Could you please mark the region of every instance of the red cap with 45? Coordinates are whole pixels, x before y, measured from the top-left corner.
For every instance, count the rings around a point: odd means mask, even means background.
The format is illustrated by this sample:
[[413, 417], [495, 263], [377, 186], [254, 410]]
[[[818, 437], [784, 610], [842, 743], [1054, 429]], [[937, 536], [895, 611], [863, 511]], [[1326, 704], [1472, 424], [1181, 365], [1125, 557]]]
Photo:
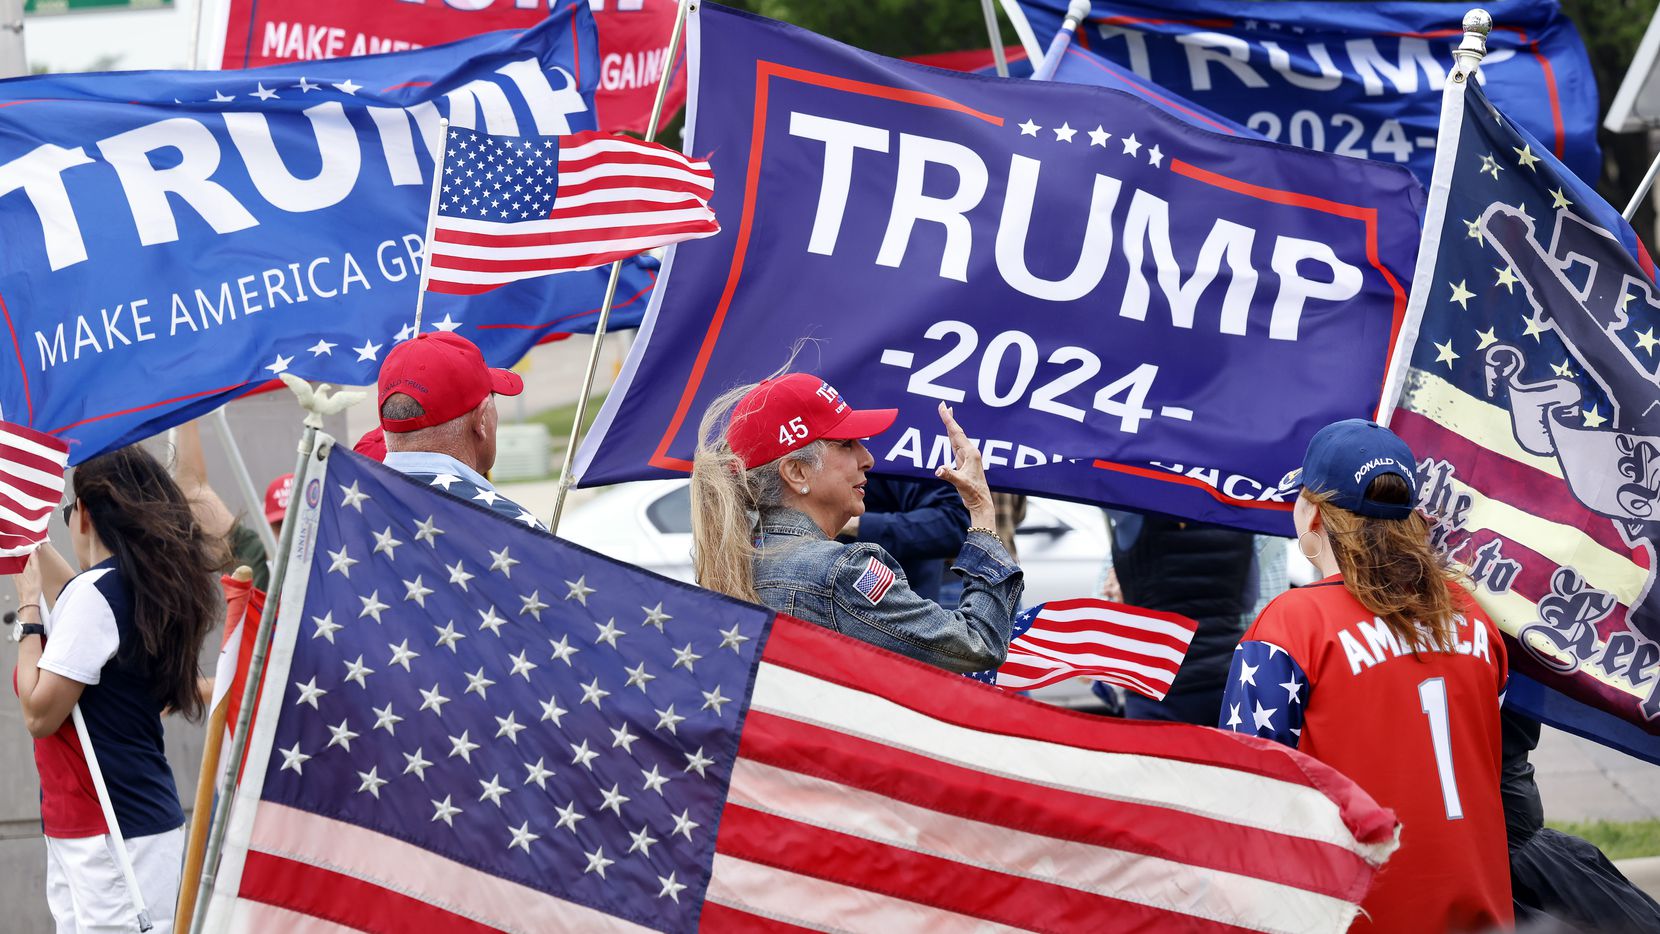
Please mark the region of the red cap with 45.
[[824, 439], [842, 440], [867, 438], [885, 431], [897, 418], [897, 409], [856, 410], [852, 408], [831, 385], [816, 376], [797, 373], [764, 381], [742, 398], [734, 408], [727, 434], [729, 444], [748, 469], [769, 463], [815, 440]]
[[425, 414], [411, 419], [382, 420], [382, 427], [389, 432], [407, 432], [442, 424], [469, 412], [489, 394], [516, 395], [524, 389], [521, 377], [507, 370], [488, 367], [477, 345], [448, 331], [420, 335], [397, 346], [388, 355], [379, 372], [377, 405], [383, 405], [392, 394], [405, 393], [421, 404]]

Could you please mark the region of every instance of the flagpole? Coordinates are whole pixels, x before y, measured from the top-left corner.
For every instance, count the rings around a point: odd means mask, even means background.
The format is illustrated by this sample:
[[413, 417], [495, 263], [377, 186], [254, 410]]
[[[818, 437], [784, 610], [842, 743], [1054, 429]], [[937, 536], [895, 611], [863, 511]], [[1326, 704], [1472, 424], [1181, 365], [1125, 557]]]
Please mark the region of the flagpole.
[[1079, 25], [1089, 14], [1091, 7], [1091, 0], [1072, 0], [1069, 6], [1063, 23], [1053, 38], [1043, 58], [1039, 63], [1032, 77], [1035, 81], [1048, 81], [1052, 79]]
[[1623, 211], [1622, 216], [1627, 222], [1631, 221], [1653, 185], [1657, 176], [1660, 172], [1660, 154], [1657, 154], [1651, 163], [1645, 175]]
[[[207, 725], [203, 756], [199, 769], [197, 786], [191, 813], [189, 835], [186, 844], [180, 891], [174, 919], [188, 918], [193, 914], [200, 887], [204, 856], [214, 799], [215, 777], [220, 760], [227, 713], [227, 696], [211, 710]], [[232, 579], [246, 586], [252, 581], [252, 570], [244, 564], [233, 572]], [[241, 616], [246, 614], [246, 606], [244, 602]]]
[[[231, 428], [226, 412], [226, 405], [215, 410], [214, 415], [221, 442], [227, 453], [238, 484], [250, 509], [262, 514], [263, 498], [255, 485]], [[266, 521], [254, 522], [255, 530], [268, 555], [274, 556], [277, 546], [276, 538]]]
[[982, 9], [985, 17], [989, 41], [997, 75], [1001, 77], [1009, 77], [1009, 71], [1003, 44], [993, 0], [981, 0]]
[[[572, 483], [571, 471], [608, 323], [618, 285], [623, 261], [619, 260], [613, 263], [592, 341], [583, 381], [562, 464], [549, 531], [557, 535], [568, 491]], [[669, 85], [673, 77], [688, 14], [696, 0], [679, 0], [669, 46], [644, 138], [648, 143], [655, 140]]]
[[124, 882], [128, 889], [136, 916], [137, 927], [140, 932], [149, 932], [153, 926], [142, 892], [138, 884], [131, 860], [131, 855], [119, 825], [80, 705], [76, 703], [72, 708], [71, 715], [107, 828], [107, 832]]
[[1392, 348], [1375, 419], [1380, 424], [1388, 428], [1403, 391], [1413, 349], [1417, 341], [1438, 255], [1441, 230], [1444, 224], [1463, 121], [1464, 95], [1469, 81], [1487, 52], [1486, 41], [1492, 26], [1491, 15], [1478, 7], [1467, 12], [1462, 21], [1463, 39], [1454, 53], [1454, 64], [1444, 85], [1436, 138], [1435, 162], [1430, 181], [1421, 238], [1404, 319]]
[[436, 157], [426, 225], [414, 323], [415, 336], [419, 336], [425, 296], [429, 279], [430, 258], [432, 253], [431, 243], [434, 235], [435, 221], [448, 144], [449, 121], [447, 117], [439, 121], [439, 150]]
[[[219, 797], [215, 807], [200, 885], [200, 894], [188, 930], [190, 934], [201, 934], [212, 897], [240, 768], [247, 747], [249, 728], [256, 706], [282, 590], [287, 577], [289, 555], [296, 532], [298, 509], [291, 508], [284, 517], [276, 559], [271, 574], [269, 591], [260, 618], [233, 738], [231, 753], [220, 770]], [[301, 496], [325, 415], [337, 412], [365, 397], [360, 391], [341, 391], [329, 396], [327, 383], [313, 389], [305, 380], [283, 373], [282, 379], [296, 395], [308, 414], [304, 421], [305, 430], [299, 445], [294, 475], [294, 493]]]

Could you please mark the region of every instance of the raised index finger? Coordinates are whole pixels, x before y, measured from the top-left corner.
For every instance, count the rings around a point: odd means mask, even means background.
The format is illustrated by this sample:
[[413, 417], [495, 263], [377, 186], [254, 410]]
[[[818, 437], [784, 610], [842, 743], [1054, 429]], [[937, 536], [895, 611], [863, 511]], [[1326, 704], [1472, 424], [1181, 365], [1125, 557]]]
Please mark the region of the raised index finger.
[[948, 434], [954, 445], [959, 444], [966, 444], [968, 440], [965, 433], [955, 419], [951, 409], [942, 401], [939, 405], [939, 412]]

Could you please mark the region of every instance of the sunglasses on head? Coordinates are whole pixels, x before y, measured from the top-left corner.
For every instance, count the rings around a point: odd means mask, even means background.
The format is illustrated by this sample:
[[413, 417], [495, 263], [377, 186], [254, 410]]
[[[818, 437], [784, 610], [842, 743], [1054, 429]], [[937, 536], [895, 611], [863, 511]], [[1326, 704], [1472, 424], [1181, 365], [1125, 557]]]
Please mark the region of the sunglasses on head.
[[65, 525], [69, 524], [71, 514], [77, 504], [77, 500], [72, 500], [62, 507], [62, 515]]

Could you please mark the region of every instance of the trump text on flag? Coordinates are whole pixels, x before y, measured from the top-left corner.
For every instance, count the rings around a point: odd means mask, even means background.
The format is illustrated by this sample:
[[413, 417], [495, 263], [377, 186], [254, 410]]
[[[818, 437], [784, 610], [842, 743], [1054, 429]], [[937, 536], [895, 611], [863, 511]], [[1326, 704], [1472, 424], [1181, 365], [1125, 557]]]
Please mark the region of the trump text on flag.
[[[1433, 1], [1365, 5], [1313, 1], [1286, 6], [1238, 0], [1095, 0], [1067, 57], [1069, 62], [1107, 61], [1133, 71], [1137, 76], [1278, 141], [1336, 154], [1406, 164], [1427, 184], [1436, 149], [1440, 93], [1462, 33], [1457, 24], [1462, 11]], [[1574, 27], [1554, 0], [1503, 0], [1485, 5], [1494, 21], [1479, 79], [1493, 98], [1575, 172], [1594, 181], [1601, 167], [1595, 124], [1600, 109], [1589, 56]], [[1002, 0], [1029, 51], [1045, 46], [1060, 26], [1067, 7], [1065, 0]]]
[[[346, 384], [371, 383], [387, 350], [410, 335], [440, 121], [505, 137], [554, 136], [594, 129], [595, 34], [586, 6], [576, 6], [523, 33], [499, 33], [435, 48], [374, 57], [226, 72], [147, 72], [141, 75], [40, 76], [7, 82], [0, 94], [0, 297], [13, 356], [0, 370], [0, 409], [7, 418], [66, 439], [74, 463], [121, 442], [147, 436], [282, 373]], [[428, 303], [427, 328], [456, 330], [478, 343], [492, 362], [510, 364], [547, 330], [599, 306], [606, 274], [577, 273], [508, 288], [486, 308], [455, 299]], [[649, 284], [631, 263], [618, 289], [618, 307], [632, 305]]]
[[778, 367], [802, 333], [819, 339], [820, 371], [901, 407], [897, 428], [871, 444], [880, 470], [929, 476], [950, 452], [934, 414], [936, 404], [967, 405], [995, 484], [1029, 492], [1125, 502], [1251, 527], [1288, 528], [1289, 503], [1278, 488], [1309, 434], [1326, 421], [1374, 410], [1393, 334], [1404, 310], [1419, 187], [1405, 170], [1205, 132], [1127, 94], [1073, 85], [994, 83], [880, 58], [777, 24], [709, 8], [693, 30], [697, 89], [720, 87], [728, 106], [696, 115], [689, 146], [727, 180], [712, 201], [727, 233], [677, 248], [656, 324], [625, 376], [648, 371], [685, 393], [614, 393], [585, 483], [687, 469], [697, 418], [715, 392]]

